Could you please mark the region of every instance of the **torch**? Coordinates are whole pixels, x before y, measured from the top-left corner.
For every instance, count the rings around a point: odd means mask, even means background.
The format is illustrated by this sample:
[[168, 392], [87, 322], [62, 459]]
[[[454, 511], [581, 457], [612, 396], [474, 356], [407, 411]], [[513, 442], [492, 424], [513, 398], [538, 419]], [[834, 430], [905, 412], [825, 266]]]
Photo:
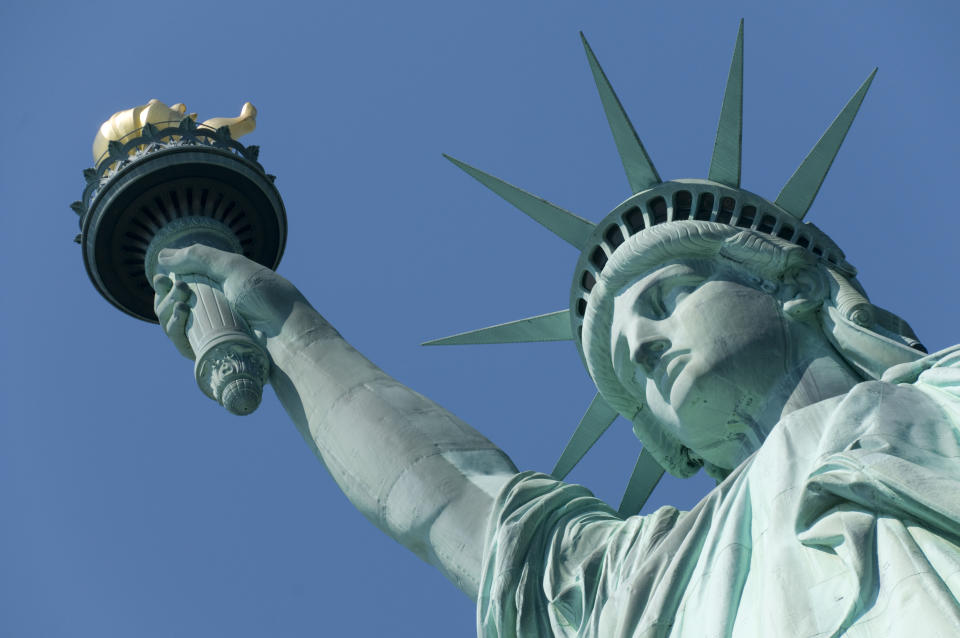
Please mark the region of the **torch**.
[[[120, 310], [143, 321], [155, 323], [152, 281], [157, 271], [157, 255], [163, 248], [180, 248], [198, 243], [241, 254], [274, 270], [282, 257], [287, 231], [285, 210], [272, 176], [257, 162], [259, 147], [242, 145], [235, 138], [254, 129], [256, 110], [247, 102], [238, 118], [215, 118], [198, 125], [181, 104], [169, 107], [153, 99], [146, 105], [117, 113], [102, 125], [94, 144], [95, 167], [84, 170], [86, 183], [81, 200], [71, 206], [79, 216], [80, 233], [74, 240], [81, 245], [84, 264], [92, 283], [104, 298]], [[269, 372], [270, 360], [264, 348], [254, 339], [245, 321], [233, 311], [218, 284], [201, 275], [172, 276], [186, 283], [192, 291], [186, 334], [195, 356], [194, 374], [201, 391], [236, 415], [250, 414], [258, 407]]]

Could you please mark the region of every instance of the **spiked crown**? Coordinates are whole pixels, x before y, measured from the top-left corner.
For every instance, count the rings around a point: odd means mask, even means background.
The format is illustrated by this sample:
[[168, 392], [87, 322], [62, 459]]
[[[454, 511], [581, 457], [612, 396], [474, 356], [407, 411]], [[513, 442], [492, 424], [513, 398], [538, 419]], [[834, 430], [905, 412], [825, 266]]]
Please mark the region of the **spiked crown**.
[[[850, 280], [857, 290], [856, 269], [848, 263], [841, 249], [815, 225], [803, 221], [849, 129], [877, 71], [872, 71], [772, 202], [740, 188], [742, 125], [743, 55], [743, 24], [741, 20], [723, 99], [716, 139], [707, 179], [662, 180], [585, 37], [581, 37], [602, 104], [633, 194], [596, 224], [451, 157], [446, 158], [539, 223], [581, 251], [574, 273], [568, 309], [463, 333], [427, 342], [423, 345], [449, 345], [573, 340], [589, 372], [590, 368], [584, 349], [584, 320], [590, 315], [591, 295], [608, 261], [630, 238], [660, 224], [689, 221], [710, 222], [760, 233], [798, 246]], [[563, 479], [614, 421], [618, 413], [598, 392], [551, 473]], [[626, 516], [638, 512], [663, 474], [662, 458], [658, 461], [645, 444], [632, 474], [619, 511]], [[599, 387], [602, 382], [591, 373]]]

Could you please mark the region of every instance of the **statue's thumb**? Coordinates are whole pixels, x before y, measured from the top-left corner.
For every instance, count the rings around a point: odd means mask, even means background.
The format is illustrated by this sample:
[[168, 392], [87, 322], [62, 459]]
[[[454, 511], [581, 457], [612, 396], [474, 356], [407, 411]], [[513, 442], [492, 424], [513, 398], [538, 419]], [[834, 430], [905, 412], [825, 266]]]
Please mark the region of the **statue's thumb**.
[[157, 254], [157, 263], [161, 271], [166, 273], [210, 275], [211, 265], [201, 252], [202, 246], [191, 246], [184, 248], [165, 248]]

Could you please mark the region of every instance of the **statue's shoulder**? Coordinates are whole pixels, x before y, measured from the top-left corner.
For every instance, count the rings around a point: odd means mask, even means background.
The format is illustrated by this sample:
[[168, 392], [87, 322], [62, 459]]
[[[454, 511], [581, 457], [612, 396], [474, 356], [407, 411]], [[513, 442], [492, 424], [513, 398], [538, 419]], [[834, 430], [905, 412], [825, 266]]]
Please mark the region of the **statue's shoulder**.
[[892, 367], [882, 378], [863, 381], [844, 393], [799, 409], [786, 416], [771, 433], [755, 457], [751, 476], [760, 478], [757, 485], [751, 484], [751, 491], [777, 494], [834, 468], [855, 468], [876, 463], [880, 459], [896, 458], [925, 463], [934, 458], [960, 455], [957, 436], [960, 431], [960, 346], [955, 346], [913, 362]]
[[940, 385], [946, 382], [951, 385], [956, 384], [960, 385], [960, 344], [958, 344], [920, 358], [915, 361], [900, 364], [890, 367], [882, 376], [881, 381], [896, 384], [925, 384]]
[[868, 381], [860, 384], [845, 398], [844, 407], [864, 403], [865, 410], [872, 400], [882, 423], [889, 421], [893, 424], [907, 422], [911, 423], [911, 431], [940, 431], [947, 425], [952, 432], [960, 423], [960, 345], [955, 345], [911, 362], [897, 365], [888, 369], [879, 381]]

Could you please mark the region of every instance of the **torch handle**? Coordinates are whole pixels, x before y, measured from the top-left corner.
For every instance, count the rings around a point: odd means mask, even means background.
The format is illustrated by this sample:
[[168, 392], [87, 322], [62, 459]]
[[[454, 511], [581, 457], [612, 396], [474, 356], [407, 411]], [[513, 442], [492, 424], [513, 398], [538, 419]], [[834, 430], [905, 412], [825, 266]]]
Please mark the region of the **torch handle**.
[[186, 325], [186, 335], [195, 354], [195, 376], [200, 389], [209, 397], [222, 405], [233, 414], [242, 415], [251, 413], [258, 407], [262, 397], [262, 389], [269, 375], [269, 357], [261, 345], [254, 340], [244, 319], [235, 313], [217, 284], [202, 275], [173, 275], [174, 280], [185, 282], [193, 293], [189, 302], [191, 312]]

